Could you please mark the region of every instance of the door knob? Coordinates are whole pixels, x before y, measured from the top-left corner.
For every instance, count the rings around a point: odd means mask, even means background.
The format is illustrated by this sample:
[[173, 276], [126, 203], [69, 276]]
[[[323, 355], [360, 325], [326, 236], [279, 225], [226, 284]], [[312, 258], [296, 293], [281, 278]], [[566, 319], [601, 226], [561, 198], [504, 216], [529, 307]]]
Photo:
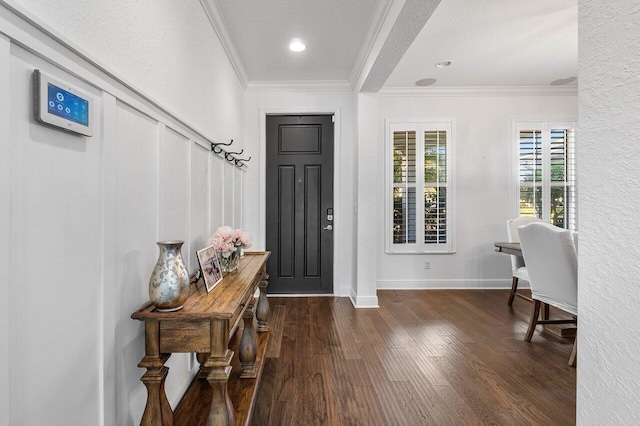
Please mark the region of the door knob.
[[323, 230], [327, 230], [332, 231], [333, 227], [332, 225], [327, 225], [327, 226], [322, 228]]

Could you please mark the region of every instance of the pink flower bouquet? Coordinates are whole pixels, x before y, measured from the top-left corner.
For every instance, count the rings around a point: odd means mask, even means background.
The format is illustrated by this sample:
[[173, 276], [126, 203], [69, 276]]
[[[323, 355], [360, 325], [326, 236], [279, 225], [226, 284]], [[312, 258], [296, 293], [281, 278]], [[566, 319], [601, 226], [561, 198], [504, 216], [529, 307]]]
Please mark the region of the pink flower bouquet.
[[241, 229], [234, 229], [229, 226], [222, 226], [213, 234], [209, 241], [209, 245], [211, 245], [221, 253], [222, 257], [221, 261], [222, 267], [225, 272], [231, 272], [238, 267], [240, 255], [240, 249], [249, 248], [253, 244], [249, 233]]

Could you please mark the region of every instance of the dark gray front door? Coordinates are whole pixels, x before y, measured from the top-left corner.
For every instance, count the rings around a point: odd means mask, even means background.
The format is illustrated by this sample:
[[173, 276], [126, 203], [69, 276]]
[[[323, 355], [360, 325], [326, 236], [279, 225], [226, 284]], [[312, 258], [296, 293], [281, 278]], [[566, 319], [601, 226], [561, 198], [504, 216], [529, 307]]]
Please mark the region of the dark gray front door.
[[266, 248], [272, 252], [267, 267], [269, 278], [269, 293], [317, 294], [333, 292], [333, 134], [332, 115], [266, 116]]

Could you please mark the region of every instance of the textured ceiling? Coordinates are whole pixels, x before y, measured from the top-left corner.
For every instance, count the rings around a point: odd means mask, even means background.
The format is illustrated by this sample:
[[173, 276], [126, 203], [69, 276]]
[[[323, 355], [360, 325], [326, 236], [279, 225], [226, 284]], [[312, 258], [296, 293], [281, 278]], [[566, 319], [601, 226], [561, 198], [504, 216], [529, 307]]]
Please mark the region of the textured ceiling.
[[[250, 81], [348, 80], [356, 58], [373, 16], [377, 0], [215, 0], [219, 9], [224, 17], [224, 21], [243, 62]], [[289, 41], [296, 37], [301, 38], [308, 48], [303, 52], [293, 53], [288, 50]]]
[[[363, 91], [376, 91], [381, 87], [414, 87], [415, 81], [428, 78], [436, 79], [435, 87], [478, 86], [548, 86], [551, 81], [577, 75], [577, 0], [296, 0], [200, 0], [215, 2], [234, 51], [239, 58], [241, 72], [250, 84], [258, 82], [276, 83], [338, 81], [346, 82], [363, 72]], [[298, 54], [288, 51], [288, 42], [295, 37], [303, 39], [308, 48]], [[454, 62], [449, 68], [434, 68], [434, 63], [447, 60]], [[366, 61], [374, 66], [366, 68]], [[377, 42], [379, 49], [372, 48]]]
[[[443, 0], [440, 4], [386, 82], [384, 87], [411, 87], [418, 79], [429, 78], [438, 79], [434, 86], [547, 86], [554, 80], [577, 75], [578, 63], [577, 59], [578, 51], [577, 0]], [[449, 67], [440, 69], [435, 67], [435, 63], [448, 60], [454, 63]]]

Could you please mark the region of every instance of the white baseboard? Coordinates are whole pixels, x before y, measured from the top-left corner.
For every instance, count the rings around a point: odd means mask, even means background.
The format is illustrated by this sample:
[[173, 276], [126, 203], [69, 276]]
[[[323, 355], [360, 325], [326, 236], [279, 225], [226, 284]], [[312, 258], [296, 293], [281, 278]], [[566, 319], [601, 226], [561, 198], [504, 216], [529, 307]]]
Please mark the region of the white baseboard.
[[200, 365], [199, 363], [195, 362], [193, 367], [188, 373], [172, 395], [168, 398], [171, 406], [174, 411], [180, 401], [184, 396], [189, 386], [199, 371]]
[[[379, 307], [378, 303], [378, 299], [377, 296], [358, 296], [355, 298], [355, 302], [354, 306], [359, 309], [364, 308], [377, 308]], [[352, 299], [352, 304], [353, 302], [353, 297]]]
[[[377, 280], [377, 290], [406, 290], [429, 289], [511, 289], [511, 279], [426, 279], [424, 280]], [[528, 285], [519, 285], [519, 288], [528, 288]]]
[[267, 294], [267, 297], [288, 298], [301, 297], [339, 297], [339, 296], [332, 294], [279, 294], [275, 293], [277, 294]]

